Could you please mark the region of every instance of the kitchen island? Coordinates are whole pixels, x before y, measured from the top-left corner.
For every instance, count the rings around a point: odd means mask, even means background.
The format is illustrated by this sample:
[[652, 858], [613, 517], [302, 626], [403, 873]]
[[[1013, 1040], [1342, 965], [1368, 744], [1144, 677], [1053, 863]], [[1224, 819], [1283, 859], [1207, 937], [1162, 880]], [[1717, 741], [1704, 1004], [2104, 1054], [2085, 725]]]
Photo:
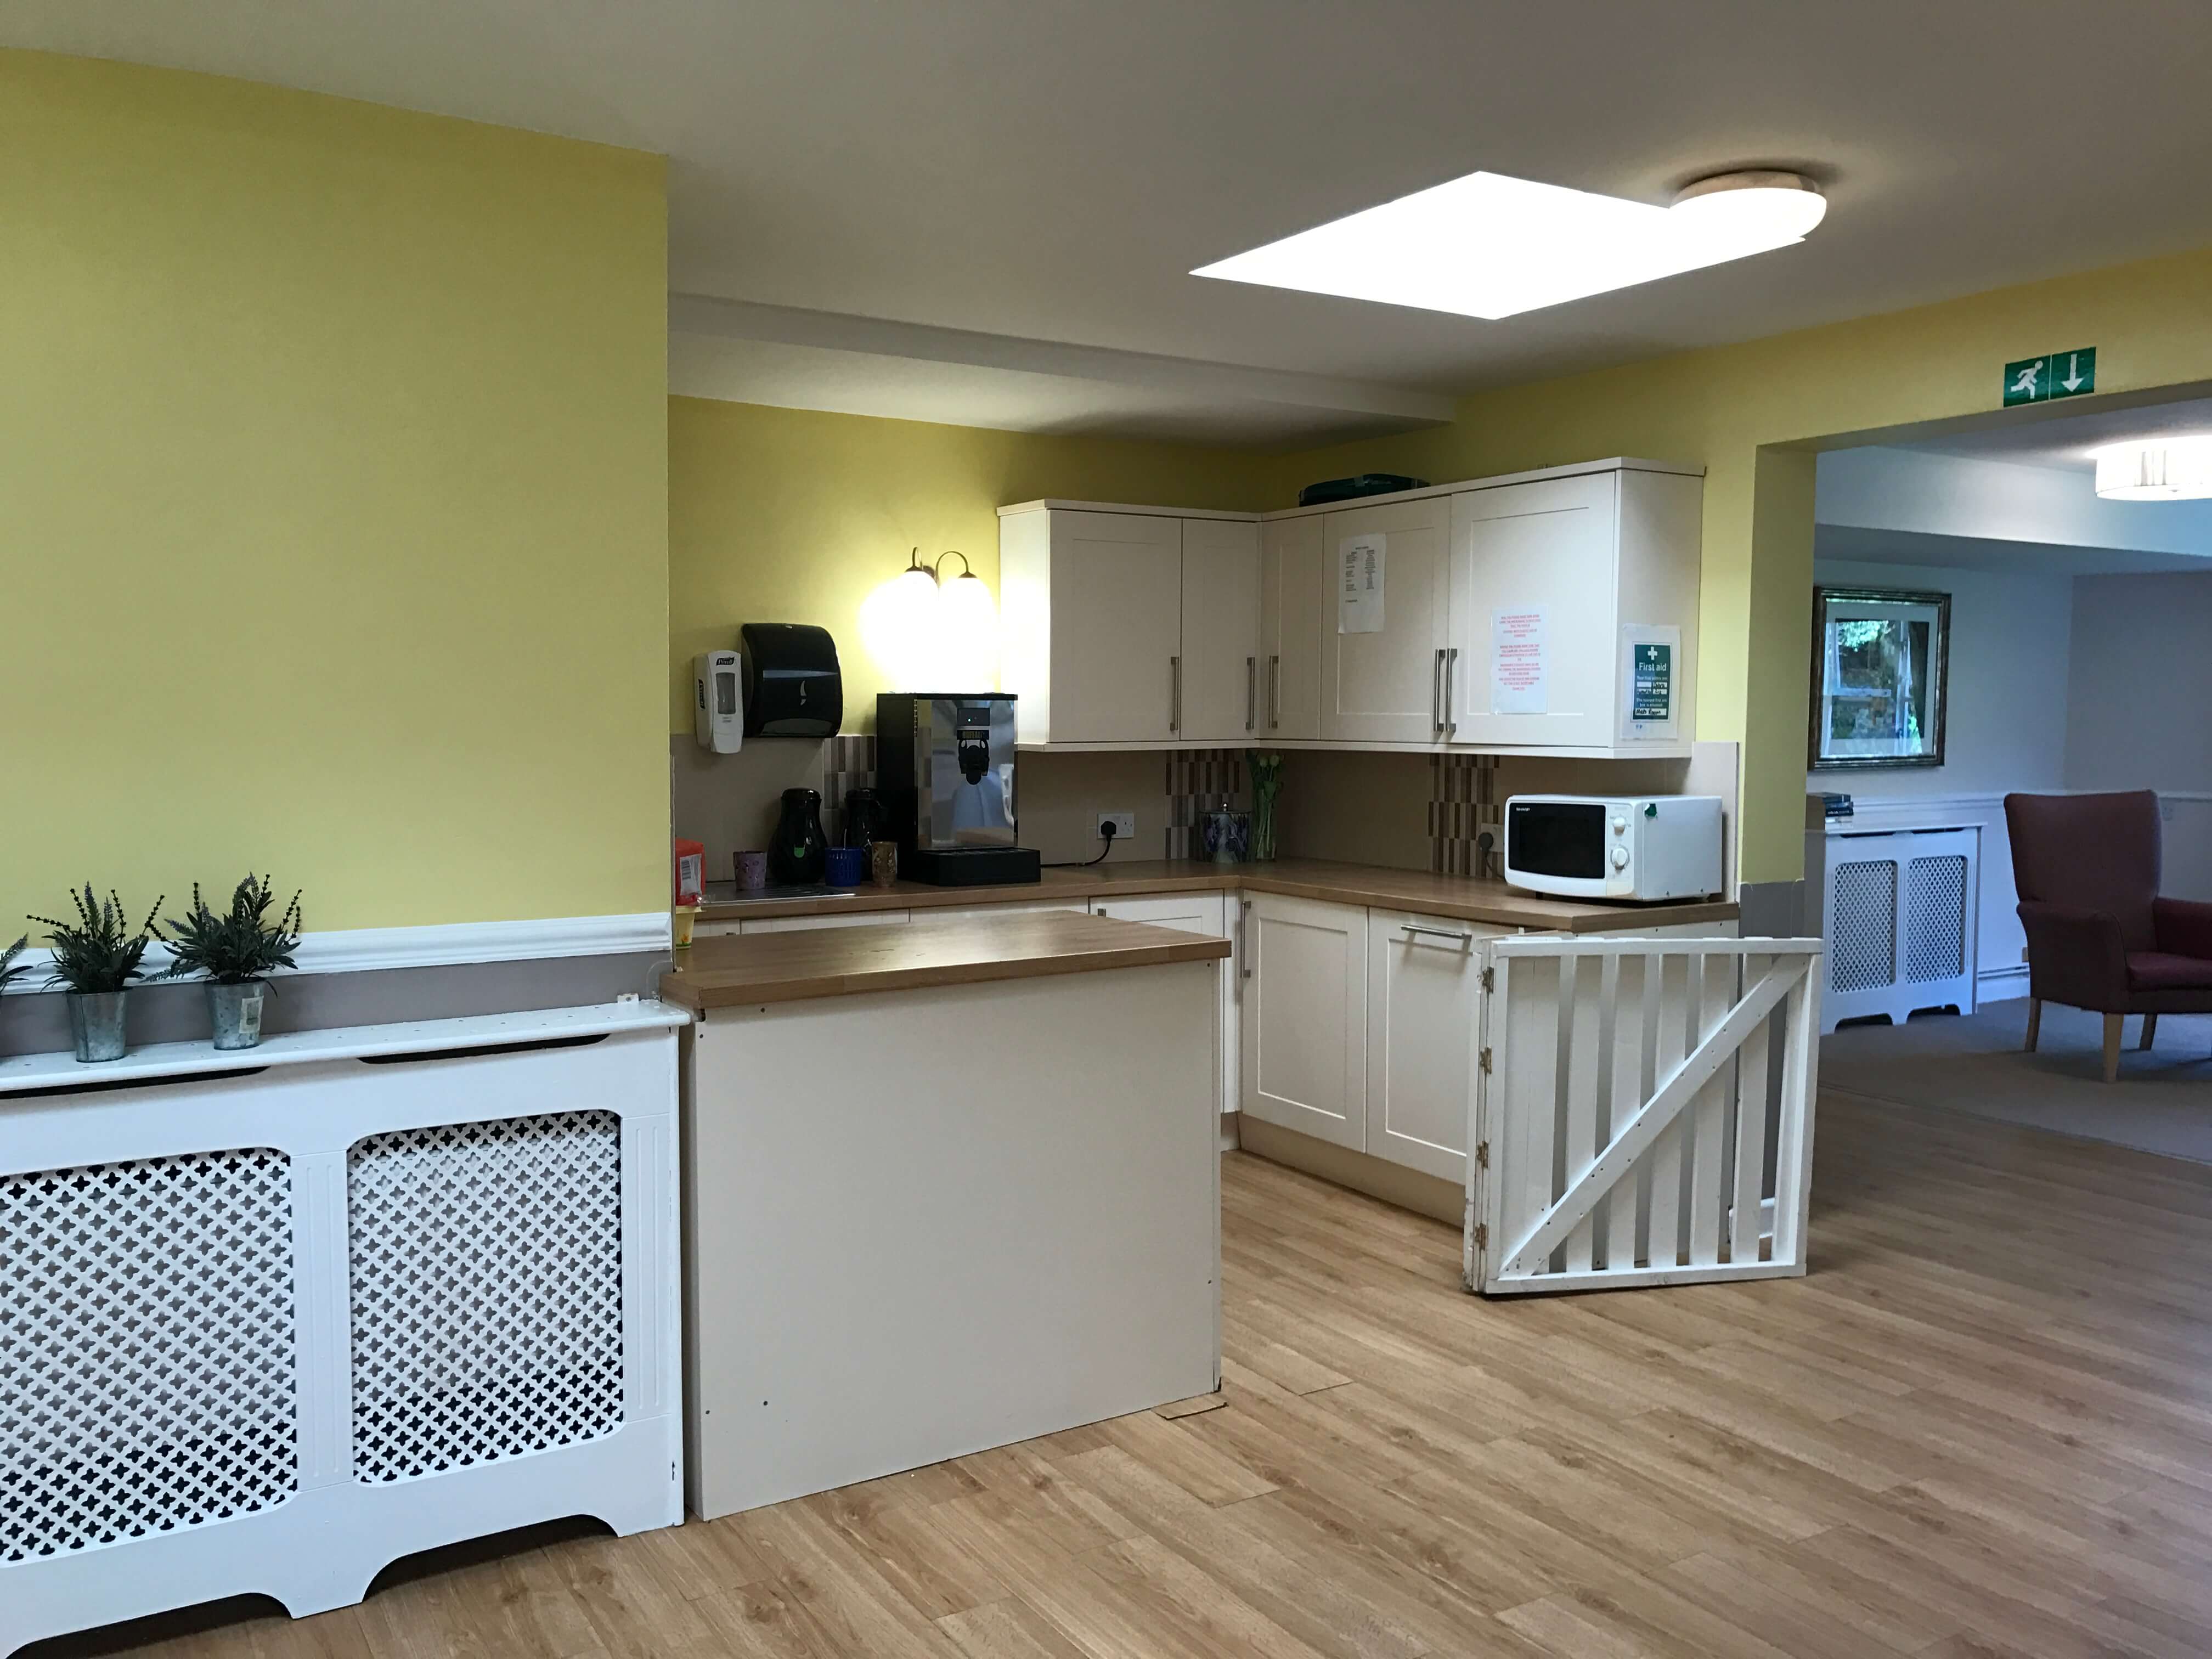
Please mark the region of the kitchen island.
[[1224, 940], [1066, 912], [701, 939], [662, 980], [662, 995], [695, 1015], [683, 1041], [688, 1503], [710, 1518], [1212, 1391], [1219, 1380], [1218, 1176], [1211, 1082]]

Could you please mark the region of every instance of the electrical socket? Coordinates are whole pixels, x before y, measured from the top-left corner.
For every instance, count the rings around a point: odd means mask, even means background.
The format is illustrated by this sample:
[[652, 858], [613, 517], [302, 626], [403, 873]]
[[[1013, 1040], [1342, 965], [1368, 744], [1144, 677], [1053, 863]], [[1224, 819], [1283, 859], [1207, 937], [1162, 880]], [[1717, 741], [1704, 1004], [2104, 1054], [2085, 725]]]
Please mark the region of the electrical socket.
[[1108, 835], [1109, 827], [1115, 842], [1129, 842], [1135, 835], [1135, 815], [1129, 811], [1100, 812], [1097, 816], [1097, 834], [1102, 840]]

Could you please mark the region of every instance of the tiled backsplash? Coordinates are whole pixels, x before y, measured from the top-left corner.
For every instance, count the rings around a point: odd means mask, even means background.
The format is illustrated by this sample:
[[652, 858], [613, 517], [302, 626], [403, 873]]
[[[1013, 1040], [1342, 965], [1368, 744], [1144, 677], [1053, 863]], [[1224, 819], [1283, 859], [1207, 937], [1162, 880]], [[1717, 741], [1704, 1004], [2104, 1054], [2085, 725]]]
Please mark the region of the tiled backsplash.
[[1203, 856], [1203, 848], [1197, 837], [1200, 814], [1222, 803], [1249, 808], [1250, 802], [1243, 794], [1244, 774], [1242, 750], [1216, 749], [1176, 751], [1166, 754], [1164, 790], [1168, 804], [1163, 856], [1172, 860]]
[[[1329, 857], [1492, 878], [1502, 874], [1503, 807], [1507, 793], [1561, 790], [1721, 793], [1733, 818], [1735, 750], [1730, 744], [1698, 744], [1698, 762], [1629, 762], [1342, 751], [1291, 751], [1285, 775], [1283, 856]], [[1079, 861], [1100, 851], [1092, 824], [1098, 810], [1134, 810], [1139, 824], [1136, 839], [1111, 851], [1117, 860], [1201, 856], [1195, 832], [1202, 812], [1223, 797], [1242, 810], [1251, 805], [1243, 749], [1054, 753], [1024, 757], [1023, 838], [1050, 860]], [[821, 791], [825, 832], [839, 838], [847, 792], [875, 783], [875, 738], [847, 733], [818, 744], [759, 742], [734, 757], [707, 757], [686, 733], [672, 740], [672, 813], [676, 833], [706, 842], [709, 879], [728, 880], [733, 850], [764, 845], [775, 822], [781, 790], [799, 786]]]
[[[1503, 804], [1498, 787], [1498, 761], [1495, 756], [1438, 755], [1429, 757], [1431, 781], [1429, 820], [1432, 871], [1445, 874], [1497, 878], [1501, 876]], [[1480, 839], [1486, 835], [1491, 838], [1491, 849], [1486, 853]]]

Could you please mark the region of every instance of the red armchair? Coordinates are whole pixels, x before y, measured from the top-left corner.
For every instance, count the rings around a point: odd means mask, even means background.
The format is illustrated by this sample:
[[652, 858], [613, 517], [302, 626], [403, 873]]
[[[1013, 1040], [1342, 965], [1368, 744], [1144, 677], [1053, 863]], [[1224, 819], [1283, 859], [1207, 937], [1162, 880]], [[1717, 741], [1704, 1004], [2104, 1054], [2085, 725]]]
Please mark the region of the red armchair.
[[2160, 818], [2154, 791], [2068, 796], [2007, 795], [2005, 806], [2030, 974], [2030, 1002], [2026, 1048], [2036, 1049], [2042, 1001], [2049, 1000], [2104, 1014], [2103, 1073], [2107, 1083], [2117, 1080], [2124, 1018], [2130, 1013], [2142, 1016], [2141, 1048], [2151, 1048], [2160, 1012], [2212, 1012], [2212, 904], [2160, 897]]

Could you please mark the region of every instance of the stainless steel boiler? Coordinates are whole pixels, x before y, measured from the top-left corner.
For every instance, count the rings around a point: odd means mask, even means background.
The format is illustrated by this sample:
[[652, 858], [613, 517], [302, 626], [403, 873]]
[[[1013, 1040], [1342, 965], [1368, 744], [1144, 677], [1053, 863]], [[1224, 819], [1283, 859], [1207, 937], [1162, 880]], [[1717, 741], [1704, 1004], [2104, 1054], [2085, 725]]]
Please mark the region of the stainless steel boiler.
[[900, 848], [900, 875], [908, 879], [951, 886], [1030, 883], [1040, 880], [1039, 854], [1018, 844], [1015, 696], [991, 692], [967, 694], [878, 694], [876, 774], [892, 832]]

